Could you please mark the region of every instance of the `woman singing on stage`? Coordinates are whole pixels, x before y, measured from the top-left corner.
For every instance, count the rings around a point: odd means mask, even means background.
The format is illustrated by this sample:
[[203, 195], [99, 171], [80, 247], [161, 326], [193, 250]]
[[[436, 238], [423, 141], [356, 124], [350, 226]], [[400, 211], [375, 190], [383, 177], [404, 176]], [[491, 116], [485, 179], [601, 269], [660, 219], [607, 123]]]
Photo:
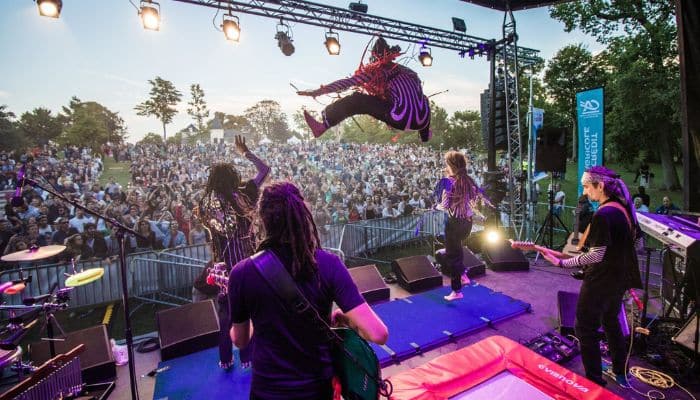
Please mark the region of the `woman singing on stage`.
[[[220, 163], [212, 166], [204, 194], [197, 209], [197, 215], [212, 235], [213, 258], [215, 262], [224, 262], [229, 269], [239, 261], [253, 254], [255, 247], [255, 240], [251, 222], [260, 187], [270, 173], [270, 168], [249, 150], [242, 136], [236, 136], [235, 141], [236, 150], [254, 164], [258, 173], [253, 179], [243, 182], [233, 163]], [[228, 333], [231, 326], [229, 315], [227, 295], [220, 291], [218, 296], [220, 327], [219, 347], [220, 355], [220, 366], [225, 369], [233, 367], [232, 352], [232, 343]], [[250, 362], [250, 348], [246, 351], [241, 351], [241, 363], [245, 368]]]
[[442, 192], [441, 201], [436, 208], [447, 212], [447, 220], [445, 226], [445, 262], [450, 271], [452, 293], [443, 297], [449, 301], [463, 298], [462, 285], [470, 282], [465, 273], [465, 267], [463, 263], [463, 252], [462, 243], [470, 234], [475, 213], [473, 208], [478, 204], [478, 200], [485, 201], [479, 189], [467, 172], [467, 164], [465, 156], [461, 153], [456, 151], [450, 151], [445, 154], [446, 167], [445, 171], [450, 183]]

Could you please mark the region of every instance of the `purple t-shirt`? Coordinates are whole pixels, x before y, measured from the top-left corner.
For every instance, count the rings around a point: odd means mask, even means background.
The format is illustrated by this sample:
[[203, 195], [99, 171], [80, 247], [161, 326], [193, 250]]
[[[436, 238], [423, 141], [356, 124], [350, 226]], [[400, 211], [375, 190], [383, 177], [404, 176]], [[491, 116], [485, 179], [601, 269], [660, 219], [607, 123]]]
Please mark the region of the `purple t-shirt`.
[[[250, 258], [246, 258], [235, 265], [230, 274], [229, 287], [229, 298], [232, 323], [242, 323], [250, 319], [254, 325], [253, 373], [251, 391], [254, 395], [268, 399], [311, 398], [333, 375], [329, 343], [307, 319], [288, 313], [272, 290], [259, 274]], [[345, 313], [362, 304], [364, 300], [341, 260], [336, 256], [318, 249], [316, 256], [319, 272], [314, 279], [296, 283], [303, 294], [329, 324], [333, 301]], [[274, 248], [275, 252], [289, 272], [291, 263], [291, 251], [287, 248]]]

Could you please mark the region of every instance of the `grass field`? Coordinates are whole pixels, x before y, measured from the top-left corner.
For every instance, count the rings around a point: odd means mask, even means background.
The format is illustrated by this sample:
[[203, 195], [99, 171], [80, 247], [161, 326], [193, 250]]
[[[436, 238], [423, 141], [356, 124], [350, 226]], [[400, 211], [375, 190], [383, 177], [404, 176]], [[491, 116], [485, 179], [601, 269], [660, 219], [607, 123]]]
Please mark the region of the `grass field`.
[[125, 188], [130, 181], [131, 177], [129, 170], [130, 166], [130, 162], [122, 162], [116, 163], [112, 157], [107, 157], [103, 160], [104, 166], [104, 171], [99, 180], [100, 185], [106, 185], [109, 181], [109, 177], [114, 176], [117, 182]]

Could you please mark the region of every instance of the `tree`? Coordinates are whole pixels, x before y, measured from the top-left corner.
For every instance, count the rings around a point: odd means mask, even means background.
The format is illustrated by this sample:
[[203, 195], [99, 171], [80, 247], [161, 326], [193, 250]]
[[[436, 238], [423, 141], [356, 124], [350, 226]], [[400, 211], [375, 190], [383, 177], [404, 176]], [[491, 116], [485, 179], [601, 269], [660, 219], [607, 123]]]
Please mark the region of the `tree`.
[[210, 114], [205, 100], [204, 99], [204, 93], [199, 84], [192, 84], [190, 87], [191, 100], [187, 103], [190, 107], [187, 109], [187, 113], [192, 116], [195, 121], [198, 132], [198, 136], [202, 136], [206, 135], [208, 128], [205, 122], [206, 118], [208, 118]]
[[173, 117], [177, 114], [177, 110], [174, 106], [178, 104], [181, 99], [181, 93], [175, 87], [172, 82], [165, 80], [158, 76], [153, 80], [147, 81], [151, 85], [150, 98], [142, 103], [138, 104], [135, 108], [137, 115], [144, 116], [154, 116], [160, 120], [163, 126], [163, 140], [167, 138], [166, 131], [166, 125], [172, 122]]
[[29, 144], [26, 138], [17, 127], [14, 113], [7, 110], [7, 105], [0, 105], [0, 149], [8, 151], [16, 150], [21, 151], [25, 150], [29, 145]]
[[20, 131], [28, 138], [33, 145], [43, 146], [60, 135], [63, 128], [63, 124], [60, 118], [53, 116], [51, 111], [47, 109], [39, 107], [30, 112], [24, 112], [20, 118], [19, 125]]
[[90, 147], [94, 149], [99, 149], [104, 143], [109, 142], [113, 144], [123, 143], [126, 137], [126, 127], [124, 121], [117, 113], [110, 110], [99, 103], [92, 101], [83, 102], [78, 97], [72, 97], [68, 106], [64, 106], [62, 113], [58, 115], [65, 127], [64, 131], [61, 136], [56, 139], [60, 142], [66, 144]]
[[[612, 98], [608, 119], [611, 144], [621, 150], [618, 154], [624, 158], [635, 157], [634, 151], [642, 144], [660, 159], [663, 171], [663, 184], [668, 189], [676, 189], [680, 187], [678, 176], [673, 164], [673, 143], [677, 142], [680, 135], [680, 127], [677, 120], [679, 104], [679, 71], [674, 2], [664, 1], [619, 0], [614, 2], [604, 1], [579, 1], [559, 5], [550, 9], [551, 16], [563, 22], [567, 31], [577, 28], [595, 37], [597, 41], [609, 45], [608, 67], [612, 70], [608, 94]], [[635, 148], [627, 148], [631, 144], [636, 144]], [[631, 71], [641, 75], [633, 76]]]
[[157, 134], [152, 132], [148, 132], [142, 140], [138, 141], [137, 144], [142, 145], [151, 144], [158, 145], [162, 145], [164, 142], [162, 138]]
[[566, 126], [572, 128], [573, 136], [572, 156], [575, 160], [577, 154], [576, 145], [577, 141], [576, 132], [576, 93], [585, 90], [605, 85], [605, 71], [601, 61], [601, 57], [594, 57], [584, 45], [577, 44], [567, 46], [559, 50], [549, 62], [544, 75], [544, 80], [549, 98], [553, 100], [552, 109], [565, 117]]
[[433, 147], [437, 146], [449, 148], [450, 147], [459, 147], [458, 140], [450, 136], [450, 125], [448, 121], [449, 116], [446, 110], [435, 103], [436, 102], [430, 101], [431, 115], [431, 128], [433, 135], [431, 142], [433, 143]]
[[253, 128], [259, 135], [268, 139], [274, 142], [284, 142], [292, 136], [286, 121], [286, 116], [281, 110], [280, 104], [273, 100], [262, 100], [246, 110], [245, 111], [245, 117]]
[[456, 111], [449, 120], [449, 128], [447, 137], [449, 138], [449, 147], [465, 147], [477, 152], [483, 152], [485, 149], [481, 134], [481, 117], [479, 111], [466, 110], [462, 111]]

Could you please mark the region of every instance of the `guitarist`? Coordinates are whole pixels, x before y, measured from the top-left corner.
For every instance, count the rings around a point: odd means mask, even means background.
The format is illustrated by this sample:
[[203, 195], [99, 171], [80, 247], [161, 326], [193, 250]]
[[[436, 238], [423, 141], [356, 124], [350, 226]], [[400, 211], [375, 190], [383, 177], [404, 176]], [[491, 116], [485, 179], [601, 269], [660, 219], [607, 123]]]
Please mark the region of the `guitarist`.
[[[245, 349], [254, 333], [253, 365], [250, 399], [310, 399], [329, 399], [333, 397], [332, 376], [331, 343], [312, 321], [302, 318], [296, 313], [290, 314], [282, 301], [259, 272], [250, 256], [237, 264], [231, 270], [228, 288], [232, 323], [231, 336], [235, 346]], [[278, 182], [266, 187], [262, 192], [258, 207], [263, 239], [257, 250], [271, 250], [290, 274], [298, 289], [329, 325], [332, 321], [331, 312], [333, 301], [341, 308], [333, 314], [333, 318], [355, 328], [362, 338], [380, 344], [387, 342], [388, 329], [363, 299], [342, 261], [336, 256], [322, 250], [317, 230], [310, 211], [297, 187], [288, 182]]]
[[627, 289], [642, 287], [635, 247], [635, 241], [641, 234], [627, 188], [619, 176], [613, 170], [600, 166], [595, 166], [586, 170], [581, 179], [582, 186], [589, 199], [600, 203], [600, 207], [593, 216], [589, 233], [585, 240], [589, 251], [571, 258], [562, 259], [553, 252], [544, 252], [544, 257], [553, 264], [562, 267], [579, 267], [586, 266], [576, 310], [575, 332], [580, 342], [582, 360], [587, 378], [603, 386], [607, 383], [602, 376], [601, 357], [597, 329], [602, 325], [607, 338], [613, 365], [613, 371], [619, 384], [627, 385], [625, 366], [626, 349], [624, 337], [617, 317], [622, 305], [623, 294]]
[[[253, 163], [257, 170], [256, 176], [252, 179], [243, 182], [233, 163], [220, 163], [212, 165], [203, 197], [200, 201], [195, 213], [212, 235], [212, 255], [215, 262], [224, 262], [229, 268], [242, 259], [252, 254], [254, 249], [254, 237], [252, 229], [253, 205], [257, 200], [259, 189], [269, 174], [271, 168], [253, 154], [248, 148], [243, 137], [239, 135], [235, 137], [235, 146], [238, 153]], [[230, 326], [227, 295], [221, 290], [217, 297], [220, 325], [219, 341], [220, 367], [228, 371], [233, 365], [232, 346], [228, 333]], [[241, 351], [241, 363], [244, 368], [250, 366], [249, 353]]]

